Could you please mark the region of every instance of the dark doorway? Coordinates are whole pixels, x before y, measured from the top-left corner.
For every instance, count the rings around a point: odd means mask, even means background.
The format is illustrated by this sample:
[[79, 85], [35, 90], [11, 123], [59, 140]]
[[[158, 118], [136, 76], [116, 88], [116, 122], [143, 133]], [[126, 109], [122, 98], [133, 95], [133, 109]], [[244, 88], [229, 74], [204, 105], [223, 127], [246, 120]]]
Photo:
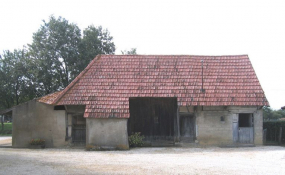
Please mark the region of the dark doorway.
[[72, 142], [76, 143], [80, 143], [85, 144], [86, 140], [86, 119], [82, 116], [84, 115], [73, 115], [72, 118]]
[[253, 144], [254, 142], [254, 130], [253, 123], [254, 125], [253, 118], [253, 114], [249, 113], [241, 113], [234, 117], [233, 120], [233, 139], [234, 143], [245, 144]]
[[174, 124], [175, 126], [174, 120], [176, 119], [177, 109], [177, 98], [129, 98], [130, 110], [130, 117], [128, 121], [128, 134], [131, 135], [132, 133], [139, 132], [144, 136], [146, 141], [154, 142], [157, 141], [165, 141], [167, 140], [173, 142], [174, 140]]
[[195, 118], [193, 114], [181, 114], [181, 112], [179, 117], [180, 133], [180, 141], [185, 142], [193, 142], [195, 137]]

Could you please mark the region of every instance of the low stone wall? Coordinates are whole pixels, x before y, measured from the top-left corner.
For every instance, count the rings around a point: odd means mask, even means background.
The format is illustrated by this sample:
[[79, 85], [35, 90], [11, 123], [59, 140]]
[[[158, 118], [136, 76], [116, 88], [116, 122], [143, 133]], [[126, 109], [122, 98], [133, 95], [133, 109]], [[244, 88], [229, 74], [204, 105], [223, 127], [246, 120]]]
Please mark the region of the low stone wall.
[[86, 145], [87, 149], [88, 147], [96, 149], [120, 149], [124, 150], [125, 149], [129, 149], [128, 139], [127, 128], [127, 119], [101, 119], [87, 118], [86, 125]]

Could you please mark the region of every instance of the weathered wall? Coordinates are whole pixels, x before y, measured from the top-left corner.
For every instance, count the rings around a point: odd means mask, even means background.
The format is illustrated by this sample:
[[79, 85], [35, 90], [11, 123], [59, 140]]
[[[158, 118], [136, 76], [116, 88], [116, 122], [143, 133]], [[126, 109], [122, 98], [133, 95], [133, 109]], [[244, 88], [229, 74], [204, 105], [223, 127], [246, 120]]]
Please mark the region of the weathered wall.
[[[223, 145], [232, 144], [232, 117], [230, 113], [221, 108], [210, 108], [204, 107], [203, 109], [199, 107], [196, 113], [196, 133], [197, 141], [198, 139], [200, 145]], [[221, 117], [224, 117], [224, 121], [221, 121]]]
[[[263, 124], [262, 113], [262, 109], [258, 109], [257, 107], [245, 107], [231, 106], [226, 108], [224, 107], [198, 107], [195, 112], [196, 118], [196, 137], [200, 145], [216, 145], [220, 146], [225, 145], [230, 145], [234, 144], [233, 141], [233, 117], [238, 115], [240, 113], [253, 113], [254, 119], [254, 145], [262, 145]], [[224, 117], [224, 121], [220, 121], [222, 116]]]
[[263, 113], [262, 109], [260, 109], [253, 113], [254, 119], [254, 144], [257, 145], [263, 145]]
[[59, 110], [57, 111], [53, 110], [53, 106], [42, 103], [40, 103], [35, 100], [32, 100], [28, 102], [15, 107], [13, 110], [13, 122], [12, 147], [28, 147], [31, 139], [40, 138], [46, 140], [46, 147], [58, 147], [66, 145], [65, 138], [65, 110]]
[[87, 130], [86, 137], [86, 143], [87, 147], [89, 145], [101, 147], [106, 147], [118, 149], [129, 149], [128, 139], [127, 128], [127, 119], [97, 119], [87, 118], [86, 121], [86, 126]]

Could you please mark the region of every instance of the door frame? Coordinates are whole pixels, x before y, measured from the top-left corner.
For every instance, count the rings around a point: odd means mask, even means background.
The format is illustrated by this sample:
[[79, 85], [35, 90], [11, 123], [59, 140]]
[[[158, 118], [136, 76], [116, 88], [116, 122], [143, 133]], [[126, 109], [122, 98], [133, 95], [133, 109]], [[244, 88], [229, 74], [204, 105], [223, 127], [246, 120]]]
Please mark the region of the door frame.
[[[233, 143], [236, 144], [254, 144], [254, 117], [253, 113], [238, 113], [234, 115], [233, 116], [232, 120], [233, 138]], [[248, 114], [250, 115], [249, 118], [250, 121], [248, 121], [250, 126], [248, 127], [240, 127], [239, 124], [240, 118], [239, 120], [240, 114]], [[244, 138], [240, 136], [241, 134], [242, 133], [248, 133], [249, 135], [249, 141], [247, 141], [247, 138], [245, 141], [243, 140]]]

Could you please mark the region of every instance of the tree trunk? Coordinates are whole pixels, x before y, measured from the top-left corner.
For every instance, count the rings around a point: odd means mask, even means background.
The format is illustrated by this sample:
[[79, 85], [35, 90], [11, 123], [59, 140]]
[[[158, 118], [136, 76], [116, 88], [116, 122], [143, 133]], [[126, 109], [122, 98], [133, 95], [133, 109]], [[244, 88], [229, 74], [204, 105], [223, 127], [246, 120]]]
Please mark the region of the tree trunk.
[[4, 129], [4, 116], [0, 116], [2, 129], [1, 129], [3, 133]]

